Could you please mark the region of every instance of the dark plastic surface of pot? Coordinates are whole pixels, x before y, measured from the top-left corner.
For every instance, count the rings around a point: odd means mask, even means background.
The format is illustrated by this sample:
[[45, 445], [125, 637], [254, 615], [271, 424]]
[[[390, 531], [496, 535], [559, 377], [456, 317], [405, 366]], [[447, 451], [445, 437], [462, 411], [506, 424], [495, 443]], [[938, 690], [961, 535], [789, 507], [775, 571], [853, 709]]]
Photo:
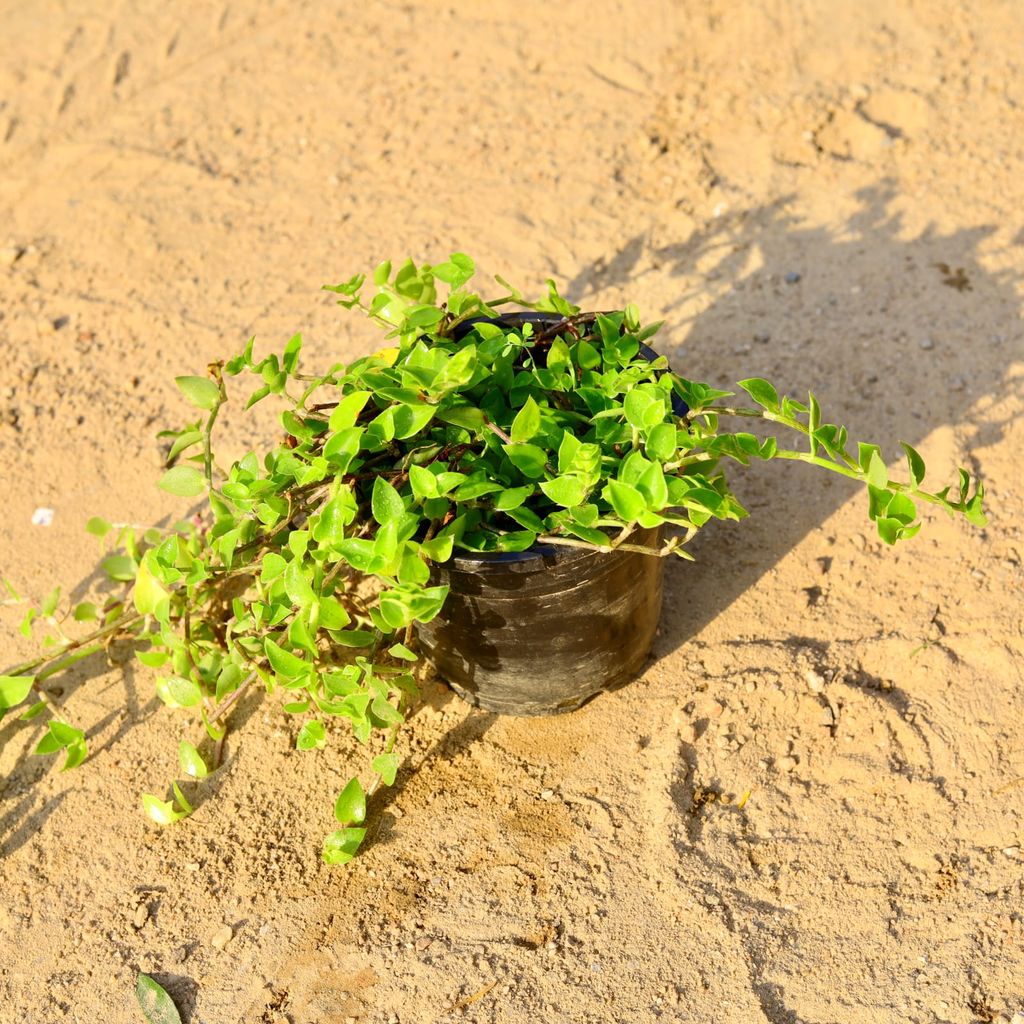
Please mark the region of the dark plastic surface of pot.
[[[419, 640], [441, 675], [467, 702], [495, 712], [516, 715], [541, 715], [572, 711], [599, 692], [625, 683], [641, 670], [652, 645], [661, 610], [663, 558], [627, 551], [604, 552], [564, 546], [538, 545], [522, 553], [462, 554], [433, 569], [436, 582], [450, 585], [450, 593], [441, 614], [430, 623], [418, 627]], [[629, 542], [657, 549], [659, 530], [637, 530]]]

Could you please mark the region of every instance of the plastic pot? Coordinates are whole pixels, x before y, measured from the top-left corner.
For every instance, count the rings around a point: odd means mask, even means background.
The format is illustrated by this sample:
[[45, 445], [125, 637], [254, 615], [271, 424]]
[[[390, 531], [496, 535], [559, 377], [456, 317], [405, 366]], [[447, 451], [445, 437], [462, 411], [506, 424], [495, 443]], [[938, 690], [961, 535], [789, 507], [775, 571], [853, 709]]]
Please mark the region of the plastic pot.
[[[433, 570], [436, 583], [449, 585], [450, 593], [438, 618], [417, 628], [421, 644], [445, 681], [469, 703], [503, 714], [522, 715], [552, 714], [574, 710], [599, 692], [627, 682], [642, 669], [653, 642], [661, 610], [663, 558], [627, 551], [606, 552], [554, 545], [537, 545], [522, 553], [459, 554]], [[635, 531], [629, 542], [657, 549], [660, 530]]]
[[[503, 714], [522, 715], [554, 714], [574, 710], [599, 692], [623, 684], [638, 673], [646, 661], [660, 619], [663, 559], [631, 551], [603, 552], [566, 546], [536, 545], [528, 551], [512, 553], [462, 553], [432, 570], [432, 583], [449, 585], [450, 593], [438, 618], [418, 628], [420, 643], [446, 682], [469, 703]], [[455, 337], [463, 337], [481, 320], [512, 328], [531, 322], [539, 332], [563, 321], [559, 314], [522, 312], [494, 318], [475, 318], [458, 326]], [[661, 529], [636, 530], [629, 542], [656, 550], [660, 545]], [[687, 407], [679, 396], [672, 395], [676, 415], [686, 415]], [[652, 361], [658, 354], [642, 345], [642, 354]]]

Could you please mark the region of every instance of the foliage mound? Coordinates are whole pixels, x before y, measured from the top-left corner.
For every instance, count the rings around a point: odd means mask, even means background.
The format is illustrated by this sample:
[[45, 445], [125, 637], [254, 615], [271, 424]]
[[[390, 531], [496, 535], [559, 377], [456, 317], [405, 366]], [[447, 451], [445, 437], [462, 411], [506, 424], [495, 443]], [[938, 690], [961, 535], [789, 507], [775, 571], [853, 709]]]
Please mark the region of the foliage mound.
[[[160, 674], [155, 689], [164, 703], [198, 717], [209, 740], [179, 745], [181, 777], [195, 782], [217, 767], [232, 707], [251, 687], [282, 696], [285, 711], [302, 718], [296, 746], [310, 752], [327, 744], [326, 718], [343, 717], [371, 753], [371, 780], [350, 779], [335, 804], [338, 829], [326, 837], [322, 857], [331, 864], [349, 861], [364, 840], [367, 797], [381, 784], [392, 785], [400, 765], [395, 740], [415, 692], [415, 626], [442, 613], [447, 589], [432, 582], [432, 565], [446, 562], [456, 549], [480, 553], [524, 550], [541, 543], [630, 550], [634, 530], [664, 525], [665, 546], [647, 555], [688, 557], [685, 544], [711, 519], [741, 520], [746, 514], [721, 468], [726, 461], [797, 460], [863, 482], [868, 489], [868, 514], [889, 545], [916, 534], [920, 501], [983, 525], [982, 491], [962, 469], [956, 487], [926, 491], [922, 456], [905, 443], [906, 481], [893, 481], [876, 444], [850, 444], [845, 427], [824, 422], [818, 400], [783, 397], [763, 378], [740, 381], [751, 405], [722, 404], [731, 394], [679, 376], [646, 346], [662, 325], [641, 325], [637, 308], [586, 314], [560, 296], [552, 282], [545, 298], [531, 303], [499, 277], [506, 294], [488, 302], [468, 288], [475, 265], [458, 253], [439, 266], [379, 265], [368, 284], [363, 275], [329, 288], [346, 308], [358, 308], [384, 330], [392, 347], [315, 375], [300, 372], [298, 334], [280, 352], [256, 359], [252, 339], [238, 357], [209, 366], [208, 376], [177, 377], [182, 394], [199, 412], [195, 421], [162, 435], [169, 447], [162, 489], [203, 503], [195, 516], [166, 530], [143, 530], [92, 519], [86, 527], [110, 548], [100, 564], [119, 589], [100, 604], [84, 602], [62, 613], [59, 589], [25, 615], [24, 633], [41, 623], [50, 628], [41, 655], [0, 675], [0, 714], [22, 706], [21, 719], [49, 716], [36, 754], [64, 752], [66, 769], [87, 759], [87, 741], [46, 688], [47, 680], [118, 639], [131, 638], [141, 662]], [[254, 378], [245, 409], [271, 396], [281, 401], [282, 443], [222, 468], [215, 455], [212, 436], [232, 378]], [[191, 814], [191, 805], [177, 779], [165, 798], [143, 794], [144, 808], [157, 823], [167, 824]], [[792, 441], [722, 428], [723, 416], [777, 428]], [[511, 308], [553, 314], [544, 321], [521, 316], [494, 323]], [[95, 628], [77, 639], [65, 630], [69, 619]]]

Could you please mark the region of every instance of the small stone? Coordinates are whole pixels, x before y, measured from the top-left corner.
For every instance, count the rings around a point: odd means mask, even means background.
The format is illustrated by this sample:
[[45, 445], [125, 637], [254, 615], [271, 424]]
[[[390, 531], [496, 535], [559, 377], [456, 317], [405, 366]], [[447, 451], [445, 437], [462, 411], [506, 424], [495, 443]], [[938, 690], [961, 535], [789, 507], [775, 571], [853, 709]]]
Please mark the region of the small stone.
[[688, 723], [681, 726], [679, 730], [679, 735], [682, 742], [693, 745], [698, 738], [697, 726], [692, 723]]
[[54, 510], [49, 508], [41, 507], [34, 510], [31, 519], [32, 525], [48, 527], [52, 525], [54, 517]]
[[786, 273], [784, 279], [785, 283], [790, 284], [794, 284], [800, 282], [802, 275], [798, 272], [793, 271]]
[[224, 950], [233, 937], [233, 931], [230, 925], [224, 925], [214, 933], [211, 939], [211, 945], [218, 950]]
[[1020, 847], [1016, 845], [1003, 848], [1001, 852], [1006, 856], [1010, 858], [1017, 858], [1020, 854]]
[[935, 343], [933, 339], [930, 335], [925, 335], [919, 342], [919, 347], [923, 350], [931, 350], [935, 348]]
[[133, 924], [136, 930], [140, 930], [145, 924], [149, 918], [149, 908], [144, 902], [136, 908], [133, 920]]
[[721, 717], [724, 711], [724, 707], [715, 701], [708, 710], [708, 718], [717, 719]]
[[545, 801], [551, 801], [554, 796], [553, 790], [549, 789], [543, 789], [540, 793], [540, 798]]
[[58, 331], [62, 329], [70, 323], [70, 316], [59, 316], [52, 321], [52, 326], [55, 331]]
[[25, 252], [23, 248], [15, 246], [0, 248], [0, 266], [7, 267], [12, 267]]
[[787, 773], [792, 771], [798, 766], [798, 760], [792, 756], [785, 756], [778, 759], [776, 763], [779, 770]]
[[770, 342], [771, 338], [771, 334], [766, 331], [761, 331], [753, 333], [753, 341], [759, 344], [766, 344]]
[[424, 936], [416, 940], [415, 946], [416, 950], [422, 952], [426, 950], [434, 941], [432, 938]]
[[831, 727], [835, 725], [836, 721], [836, 717], [834, 709], [830, 706], [826, 706], [822, 711], [821, 722], [823, 726]]
[[814, 670], [808, 670], [805, 674], [805, 680], [810, 690], [815, 693], [819, 693], [823, 691], [825, 684], [825, 679], [821, 674]]

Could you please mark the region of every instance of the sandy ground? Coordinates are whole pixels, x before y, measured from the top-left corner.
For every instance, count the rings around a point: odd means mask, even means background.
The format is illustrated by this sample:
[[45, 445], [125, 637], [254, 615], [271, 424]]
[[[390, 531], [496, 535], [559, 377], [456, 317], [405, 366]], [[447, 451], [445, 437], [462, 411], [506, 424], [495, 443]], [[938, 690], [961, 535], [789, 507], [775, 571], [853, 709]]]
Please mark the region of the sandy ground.
[[[438, 260], [455, 248], [528, 287], [554, 275], [577, 301], [600, 308], [629, 298], [668, 324], [662, 346], [684, 374], [718, 383], [760, 374], [797, 393], [812, 386], [831, 415], [896, 456], [898, 437], [917, 444], [938, 476], [966, 460], [987, 483], [991, 524], [984, 532], [939, 518], [896, 552], [873, 539], [861, 494], [804, 468], [773, 464], [736, 481], [755, 515], [743, 525], [705, 531], [695, 565], [671, 565], [658, 647], [643, 678], [565, 718], [521, 721], [471, 710], [434, 683], [409, 733], [399, 785], [379, 803], [377, 841], [347, 870], [317, 861], [333, 798], [356, 756], [341, 732], [319, 757], [294, 750], [294, 724], [271, 701], [245, 705], [223, 769], [188, 823], [159, 831], [142, 816], [137, 794], [165, 787], [189, 723], [159, 705], [148, 670], [91, 659], [58, 684], [91, 741], [91, 762], [71, 774], [45, 758], [22, 759], [40, 731], [8, 720], [0, 729], [0, 1021], [136, 1022], [135, 973], [153, 972], [192, 1022], [688, 1022], [704, 1024], [961, 1024], [1009, 1020], [1024, 1007], [1024, 728], [1021, 711], [1024, 395], [1021, 295], [1024, 266], [1024, 28], [1018, 3], [936, 0], [491, 3], [0, 3], [0, 573], [36, 601], [58, 580], [77, 596], [94, 586], [95, 541], [81, 529], [88, 515], [145, 523], [180, 510], [153, 486], [161, 458], [155, 432], [188, 416], [171, 378], [236, 351], [251, 332], [275, 347], [300, 328], [314, 365], [374, 349], [379, 339], [318, 289], [388, 256]], [[16, 607], [0, 607], [0, 666], [27, 652]], [[227, 417], [223, 443], [237, 452], [270, 436], [268, 425]], [[38, 506], [55, 509], [52, 527], [31, 525]]]

